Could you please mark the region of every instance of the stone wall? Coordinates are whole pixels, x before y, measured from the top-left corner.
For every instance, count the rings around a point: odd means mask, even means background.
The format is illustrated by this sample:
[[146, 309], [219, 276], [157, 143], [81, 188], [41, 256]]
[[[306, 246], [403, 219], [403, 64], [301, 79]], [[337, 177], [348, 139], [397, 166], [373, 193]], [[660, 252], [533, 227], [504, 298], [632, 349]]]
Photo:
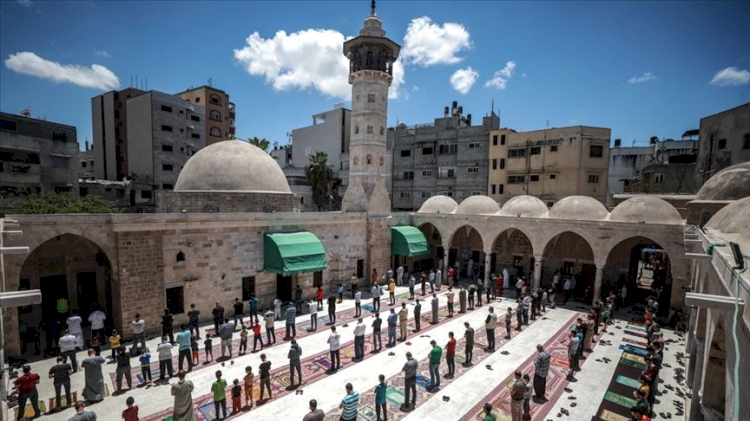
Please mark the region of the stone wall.
[[159, 232], [126, 232], [118, 234], [117, 240], [118, 244], [120, 265], [119, 288], [113, 288], [114, 316], [116, 326], [122, 327], [125, 337], [133, 336], [130, 322], [137, 312], [147, 321], [146, 329], [148, 333], [161, 332], [160, 323], [162, 314], [166, 304], [165, 299], [164, 280], [161, 268], [163, 264], [162, 253], [162, 237]]
[[184, 210], [189, 213], [210, 213], [265, 212], [269, 213], [276, 212], [300, 212], [300, 197], [292, 194], [263, 192], [231, 192], [227, 191], [217, 192], [189, 192], [157, 191], [157, 213], [180, 213]]

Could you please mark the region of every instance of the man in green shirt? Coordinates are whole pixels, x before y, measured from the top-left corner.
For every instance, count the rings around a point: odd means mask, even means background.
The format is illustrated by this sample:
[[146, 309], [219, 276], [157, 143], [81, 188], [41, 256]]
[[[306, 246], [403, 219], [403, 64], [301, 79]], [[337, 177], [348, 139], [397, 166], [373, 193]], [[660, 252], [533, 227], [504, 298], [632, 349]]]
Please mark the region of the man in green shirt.
[[430, 385], [426, 389], [430, 392], [434, 392], [439, 390], [440, 384], [440, 380], [439, 367], [442, 355], [442, 349], [437, 344], [435, 340], [432, 340], [430, 343], [433, 347], [429, 354]]
[[[224, 419], [228, 417], [226, 403], [226, 390], [227, 384], [226, 380], [222, 378], [222, 372], [218, 369], [215, 374], [216, 376], [216, 381], [212, 384], [211, 389], [213, 394], [213, 398], [215, 410], [215, 415], [214, 413], [216, 419]], [[223, 411], [223, 417], [219, 416], [221, 408]]]
[[482, 420], [485, 421], [495, 421], [497, 420], [497, 416], [493, 413], [492, 412], [493, 406], [489, 403], [485, 403], [484, 408]]

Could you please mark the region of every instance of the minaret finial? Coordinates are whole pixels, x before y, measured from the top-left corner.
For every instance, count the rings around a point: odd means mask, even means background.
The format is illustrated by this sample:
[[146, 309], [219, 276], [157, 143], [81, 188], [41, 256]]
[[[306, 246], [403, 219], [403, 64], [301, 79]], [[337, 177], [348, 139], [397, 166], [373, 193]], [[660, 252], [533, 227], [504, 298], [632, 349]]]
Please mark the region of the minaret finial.
[[371, 15], [375, 15], [376, 14], [375, 9], [376, 11], [376, 0], [372, 0], [371, 3]]

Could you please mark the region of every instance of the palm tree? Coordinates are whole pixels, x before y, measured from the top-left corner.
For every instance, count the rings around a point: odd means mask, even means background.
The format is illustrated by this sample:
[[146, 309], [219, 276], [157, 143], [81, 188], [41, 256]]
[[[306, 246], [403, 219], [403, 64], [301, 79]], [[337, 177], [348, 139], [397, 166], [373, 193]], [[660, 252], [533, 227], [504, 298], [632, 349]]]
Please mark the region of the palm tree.
[[268, 147], [270, 146], [270, 142], [266, 139], [265, 138], [261, 139], [260, 140], [257, 136], [250, 139], [249, 138], [247, 142], [267, 152]]
[[334, 182], [334, 178], [333, 165], [327, 162], [328, 154], [319, 151], [309, 156], [309, 165], [305, 167], [305, 176], [308, 182], [311, 186], [313, 200], [319, 211], [323, 209], [329, 201], [329, 192]]

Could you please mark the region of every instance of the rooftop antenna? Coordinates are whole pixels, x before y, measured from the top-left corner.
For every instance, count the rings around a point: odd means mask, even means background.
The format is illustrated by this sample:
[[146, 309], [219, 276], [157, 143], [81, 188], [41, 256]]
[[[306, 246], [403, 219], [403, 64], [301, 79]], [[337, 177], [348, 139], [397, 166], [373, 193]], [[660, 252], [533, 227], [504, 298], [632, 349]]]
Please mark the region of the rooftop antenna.
[[212, 87], [210, 86], [212, 86], [212, 79], [210, 76], [208, 79], [208, 86]]
[[492, 114], [490, 115], [494, 114], [494, 96], [492, 99], [491, 105], [492, 103], [491, 108], [492, 108], [491, 110]]
[[148, 80], [149, 79], [145, 78], [145, 90], [148, 90]]
[[376, 13], [376, 0], [372, 0], [371, 3], [371, 15], [375, 15]]

